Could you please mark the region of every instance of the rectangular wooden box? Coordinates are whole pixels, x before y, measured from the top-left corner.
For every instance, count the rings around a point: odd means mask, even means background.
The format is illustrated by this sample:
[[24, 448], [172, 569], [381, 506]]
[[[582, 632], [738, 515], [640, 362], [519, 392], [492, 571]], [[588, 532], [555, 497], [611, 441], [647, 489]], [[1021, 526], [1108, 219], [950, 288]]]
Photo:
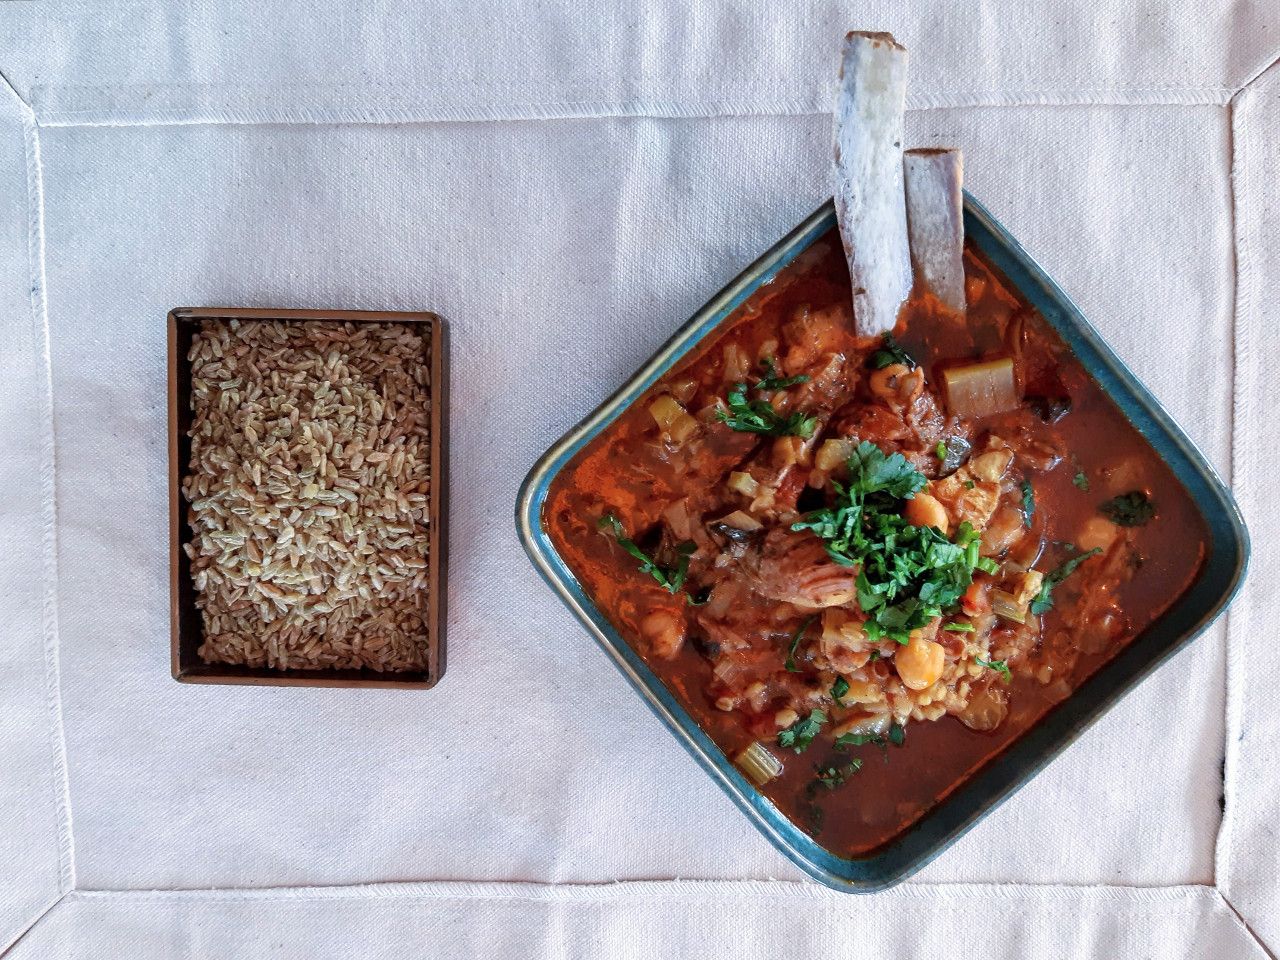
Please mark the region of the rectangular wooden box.
[[[223, 308], [178, 308], [168, 313], [168, 390], [171, 652], [172, 676], [180, 682], [288, 686], [368, 687], [427, 689], [437, 684], [445, 669], [445, 648], [447, 547], [447, 342], [443, 320], [431, 313]], [[427, 588], [429, 592], [428, 639], [428, 665], [425, 672], [380, 673], [367, 670], [279, 670], [203, 662], [197, 652], [203, 640], [203, 622], [196, 605], [189, 559], [182, 547], [193, 538], [181, 485], [190, 461], [190, 367], [187, 356], [200, 321], [207, 318], [250, 320], [374, 322], [412, 323], [429, 325], [431, 486], [428, 503], [429, 531]]]

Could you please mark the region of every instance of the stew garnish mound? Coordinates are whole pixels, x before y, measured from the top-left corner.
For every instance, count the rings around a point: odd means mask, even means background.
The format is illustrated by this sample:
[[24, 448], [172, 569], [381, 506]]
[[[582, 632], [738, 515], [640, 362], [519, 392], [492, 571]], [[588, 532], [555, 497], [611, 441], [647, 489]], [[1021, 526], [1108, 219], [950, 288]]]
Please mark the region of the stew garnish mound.
[[894, 337], [856, 338], [847, 267], [834, 230], [753, 295], [689, 356], [588, 444], [553, 481], [543, 520], [559, 553], [600, 609], [712, 738], [791, 820], [839, 855], [862, 855], [890, 841], [1033, 724], [1167, 608], [1193, 581], [1204, 559], [1205, 530], [1183, 487], [1050, 329], [971, 248], [965, 254], [966, 317], [955, 316], [926, 294], [907, 301]]

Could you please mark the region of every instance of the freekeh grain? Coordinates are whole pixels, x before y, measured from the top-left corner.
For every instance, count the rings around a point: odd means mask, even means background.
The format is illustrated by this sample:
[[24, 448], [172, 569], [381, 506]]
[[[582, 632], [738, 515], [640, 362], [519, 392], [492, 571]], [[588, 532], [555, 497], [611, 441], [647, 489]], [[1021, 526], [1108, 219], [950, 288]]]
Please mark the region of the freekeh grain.
[[191, 346], [191, 458], [183, 489], [194, 539], [186, 546], [205, 633], [199, 654], [204, 661], [286, 670], [357, 668], [394, 672], [426, 669], [428, 647], [427, 594], [430, 388], [424, 338], [412, 324], [205, 319]]

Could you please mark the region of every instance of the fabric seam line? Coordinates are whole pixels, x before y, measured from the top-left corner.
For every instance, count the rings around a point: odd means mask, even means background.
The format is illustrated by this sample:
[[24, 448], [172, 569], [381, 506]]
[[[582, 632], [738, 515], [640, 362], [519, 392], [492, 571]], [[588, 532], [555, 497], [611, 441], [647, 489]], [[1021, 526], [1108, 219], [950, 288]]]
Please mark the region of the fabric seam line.
[[[686, 898], [691, 895], [703, 895], [725, 899], [792, 897], [822, 903], [843, 903], [848, 896], [805, 881], [733, 880], [659, 880], [568, 884], [485, 881], [431, 881], [332, 886], [150, 890], [118, 889], [78, 889], [67, 895], [76, 900], [145, 903], [168, 902], [278, 902], [491, 900], [521, 902], [607, 902], [632, 893], [658, 900]], [[1008, 897], [1012, 899], [1041, 899], [1066, 890], [1103, 900], [1153, 904], [1178, 904], [1189, 896], [1222, 896], [1215, 886], [1197, 884], [1156, 887], [1084, 884], [986, 884], [960, 883], [916, 884], [906, 883], [883, 894], [890, 897], [925, 898], [942, 893]]]
[[51, 723], [50, 737], [53, 789], [57, 823], [59, 874], [59, 888], [64, 894], [75, 887], [74, 844], [64, 720], [61, 695], [60, 638], [57, 601], [56, 443], [54, 438], [51, 355], [46, 298], [43, 180], [38, 124], [31, 108], [22, 100], [4, 78], [0, 78], [21, 106], [28, 189], [28, 252], [32, 332], [41, 374], [39, 412], [42, 430], [41, 485], [44, 502], [44, 516], [42, 522], [42, 569], [44, 577], [42, 605], [46, 683], [46, 707]]
[[[829, 113], [825, 104], [806, 98], [752, 104], [746, 101], [694, 102], [651, 100], [611, 101], [568, 101], [541, 104], [529, 103], [482, 107], [422, 104], [406, 101], [370, 107], [364, 103], [337, 101], [313, 104], [284, 106], [266, 98], [238, 104], [194, 104], [128, 113], [107, 108], [72, 108], [42, 107], [38, 115], [42, 127], [199, 125], [206, 124], [263, 124], [505, 122], [525, 120], [636, 118], [672, 119], [762, 116], [808, 116]], [[990, 97], [926, 99], [907, 104], [909, 110], [1008, 108], [1033, 106], [1098, 107], [1221, 106], [1229, 102], [1232, 91], [1222, 87], [1211, 96], [1174, 98], [1164, 97], [1133, 98], [1062, 96], [1058, 90], [1003, 99]]]

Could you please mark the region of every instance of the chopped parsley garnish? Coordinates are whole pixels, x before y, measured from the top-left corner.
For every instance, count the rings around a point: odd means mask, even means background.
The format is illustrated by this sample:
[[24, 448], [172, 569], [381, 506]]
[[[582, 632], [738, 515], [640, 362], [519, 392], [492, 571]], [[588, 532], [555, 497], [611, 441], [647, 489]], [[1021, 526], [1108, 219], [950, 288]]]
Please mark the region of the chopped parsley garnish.
[[1135, 490], [1115, 497], [1101, 505], [1098, 510], [1109, 520], [1118, 526], [1127, 527], [1143, 526], [1153, 518], [1156, 512], [1155, 505], [1145, 493]]
[[817, 418], [798, 411], [786, 416], [777, 412], [769, 400], [749, 397], [751, 390], [770, 393], [808, 382], [810, 376], [800, 375], [785, 378], [777, 376], [776, 364], [773, 358], [764, 358], [761, 362], [765, 375], [752, 386], [744, 382], [738, 382], [729, 390], [726, 402], [729, 410], [719, 409], [716, 417], [736, 431], [780, 436], [793, 435], [807, 439], [812, 436], [817, 424]]
[[881, 656], [879, 650], [873, 650], [870, 654], [868, 662], [874, 662], [880, 659]]
[[967, 621], [957, 621], [946, 624], [942, 629], [952, 632], [965, 633], [974, 632], [975, 628], [974, 623]]
[[[686, 581], [690, 556], [696, 549], [696, 545], [690, 540], [676, 546], [677, 561], [674, 567], [663, 567], [653, 560], [628, 537], [620, 520], [612, 513], [605, 513], [597, 523], [598, 529], [611, 533], [618, 544], [625, 551], [640, 562], [637, 569], [652, 576], [664, 589], [673, 594], [679, 592]], [[697, 602], [693, 597], [689, 596], [690, 603], [706, 603], [705, 599]]]
[[1030, 480], [1024, 479], [1020, 485], [1025, 524], [1027, 528], [1031, 528], [1033, 524], [1033, 517], [1036, 508], [1034, 490]]
[[984, 666], [997, 671], [1006, 683], [1011, 681], [1011, 671], [1006, 660], [1000, 660], [990, 661], [979, 658], [975, 658], [974, 662], [980, 666]]
[[781, 747], [793, 749], [798, 754], [804, 751], [811, 743], [827, 720], [826, 714], [821, 709], [815, 709], [805, 718], [799, 719], [789, 727], [778, 734], [778, 742]]
[[905, 739], [905, 729], [895, 721], [890, 727], [887, 736], [875, 733], [863, 734], [847, 733], [836, 738], [834, 742], [836, 749], [841, 750], [869, 744], [885, 748], [891, 743], [896, 746], [902, 746]]
[[1078, 489], [1087, 492], [1090, 490], [1090, 482], [1083, 470], [1078, 470], [1073, 477], [1072, 482]]
[[831, 696], [836, 703], [840, 704], [843, 697], [849, 690], [849, 685], [846, 679], [838, 675], [831, 688]]
[[948, 454], [948, 449], [946, 443], [943, 441], [939, 441], [935, 448], [935, 456], [941, 461], [945, 461]]
[[716, 418], [736, 431], [779, 436], [795, 435], [807, 439], [812, 436], [817, 424], [817, 418], [798, 410], [786, 416], [777, 412], [767, 399], [748, 399], [749, 385], [739, 381], [729, 391], [727, 397], [728, 410], [721, 409], [717, 411]]
[[785, 668], [788, 672], [800, 672], [794, 660], [795, 654], [799, 644], [804, 635], [816, 618], [816, 615], [812, 615], [802, 622], [793, 635], [790, 643], [788, 655], [784, 664]]
[[1033, 614], [1040, 615], [1053, 607], [1052, 590], [1073, 573], [1084, 562], [1091, 557], [1102, 553], [1102, 548], [1095, 547], [1066, 561], [1044, 577], [1039, 593], [1030, 604], [1030, 609]]
[[847, 777], [861, 769], [862, 763], [861, 759], [854, 758], [847, 764], [842, 767], [831, 766], [826, 768], [816, 767], [817, 773], [817, 782], [828, 789], [833, 790], [846, 782]]
[[883, 336], [881, 348], [873, 353], [869, 359], [869, 364], [875, 369], [883, 369], [894, 364], [902, 364], [913, 370], [917, 365], [914, 360], [896, 341], [892, 334], [887, 333]]
[[869, 641], [875, 643], [886, 637], [906, 645], [911, 631], [924, 626], [955, 604], [971, 583], [974, 569], [993, 570], [994, 562], [979, 556], [980, 536], [967, 521], [959, 525], [954, 542], [932, 527], [913, 527], [902, 516], [903, 504], [926, 486], [926, 478], [898, 453], [887, 456], [871, 442], [861, 441], [848, 461], [850, 478], [847, 486], [831, 481], [837, 495], [834, 506], [808, 513], [791, 526], [793, 530], [811, 530], [824, 541], [828, 553], [839, 565], [860, 567], [856, 581], [858, 604], [868, 618], [863, 626]]
[[811, 379], [808, 375], [799, 375], [783, 378], [777, 376], [774, 358], [765, 358], [760, 362], [765, 371], [765, 376], [756, 384], [754, 389], [767, 392], [777, 391], [791, 386], [806, 383]]
[[975, 488], [976, 484], [974, 480], [970, 479], [964, 481], [965, 488], [971, 490]]

